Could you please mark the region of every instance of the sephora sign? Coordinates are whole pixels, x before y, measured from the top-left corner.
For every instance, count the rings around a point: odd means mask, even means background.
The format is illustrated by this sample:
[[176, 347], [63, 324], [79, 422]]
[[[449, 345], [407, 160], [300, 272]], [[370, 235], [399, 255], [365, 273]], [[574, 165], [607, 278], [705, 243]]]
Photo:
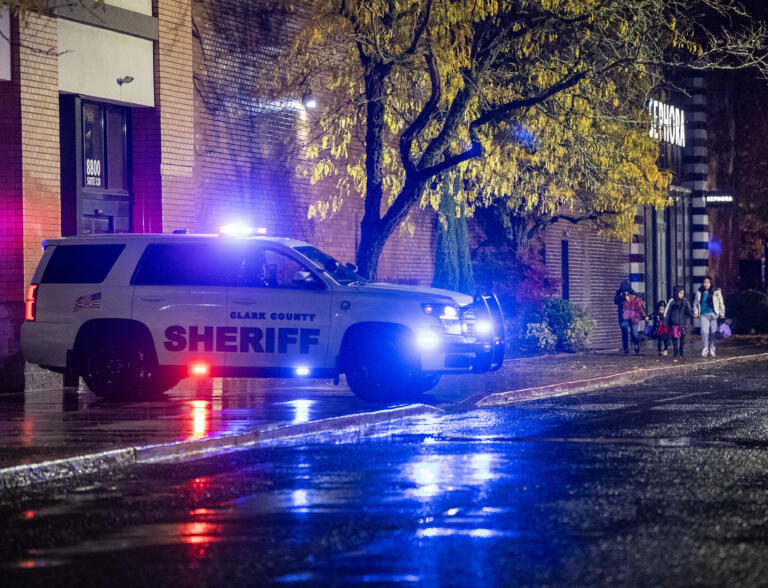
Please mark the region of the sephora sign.
[[685, 112], [681, 109], [661, 102], [656, 100], [649, 100], [647, 107], [652, 117], [651, 125], [649, 131], [649, 136], [656, 139], [681, 147], [685, 147]]

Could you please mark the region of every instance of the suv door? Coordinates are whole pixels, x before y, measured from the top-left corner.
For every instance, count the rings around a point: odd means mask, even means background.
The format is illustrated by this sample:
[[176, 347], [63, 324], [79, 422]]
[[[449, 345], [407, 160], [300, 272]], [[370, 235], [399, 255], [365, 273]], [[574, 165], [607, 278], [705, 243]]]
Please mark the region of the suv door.
[[228, 288], [228, 326], [237, 330], [237, 348], [230, 349], [227, 355], [227, 366], [242, 368], [266, 368], [307, 369], [332, 367], [327, 364], [327, 357], [330, 321], [330, 292], [315, 271], [290, 255], [290, 251], [275, 245], [251, 243], [242, 268], [240, 286]]
[[134, 287], [133, 318], [150, 328], [160, 365], [182, 365], [193, 359], [202, 359], [214, 366], [225, 366], [229, 340], [227, 330], [227, 287], [235, 283], [242, 260], [242, 249], [231, 243], [210, 239], [191, 239], [177, 242], [154, 242], [147, 246], [132, 279]]

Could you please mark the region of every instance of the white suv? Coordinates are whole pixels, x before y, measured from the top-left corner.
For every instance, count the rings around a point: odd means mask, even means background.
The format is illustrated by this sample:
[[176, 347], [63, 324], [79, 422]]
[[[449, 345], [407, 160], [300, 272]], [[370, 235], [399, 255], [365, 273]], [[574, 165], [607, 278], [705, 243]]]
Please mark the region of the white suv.
[[44, 244], [45, 250], [26, 293], [26, 322], [22, 325], [21, 340], [25, 360], [65, 374], [65, 385], [75, 385], [80, 375], [93, 392], [107, 398], [128, 399], [161, 393], [188, 376], [271, 377], [314, 377], [338, 379], [343, 372], [353, 393], [370, 400], [408, 399], [431, 389], [443, 373], [484, 372], [500, 368], [504, 355], [503, 318], [495, 297], [476, 297], [438, 289], [366, 282], [351, 265], [344, 266], [310, 244], [285, 238], [174, 234], [122, 234], [53, 239]]

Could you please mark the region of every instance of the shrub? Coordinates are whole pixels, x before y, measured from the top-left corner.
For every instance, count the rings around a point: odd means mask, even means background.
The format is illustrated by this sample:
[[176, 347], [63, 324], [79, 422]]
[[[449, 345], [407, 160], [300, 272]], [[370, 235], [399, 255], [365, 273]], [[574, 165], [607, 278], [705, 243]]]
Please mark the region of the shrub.
[[543, 301], [540, 311], [540, 321], [535, 321], [530, 324], [544, 324], [555, 339], [554, 349], [571, 352], [586, 350], [590, 345], [595, 326], [595, 322], [587, 310], [577, 304], [558, 298], [548, 298]]
[[556, 348], [557, 342], [557, 336], [553, 333], [545, 322], [539, 322], [537, 323], [531, 323], [526, 326], [526, 332], [525, 337], [534, 349], [544, 351], [552, 351]]
[[591, 339], [595, 328], [596, 322], [591, 316], [583, 307], [573, 304], [573, 320], [566, 330], [564, 348], [568, 351], [576, 352], [589, 349], [591, 345]]
[[557, 283], [549, 274], [545, 265], [535, 254], [528, 252], [519, 256], [508, 250], [484, 249], [479, 249], [474, 252], [473, 261], [473, 270], [476, 284], [484, 290], [495, 292], [501, 300], [505, 300], [519, 308], [540, 303], [544, 297], [553, 295], [557, 289]]
[[552, 296], [556, 290], [556, 281], [552, 279], [539, 255], [529, 251], [522, 256], [517, 256], [508, 250], [481, 249], [475, 251], [473, 268], [476, 282], [483, 290], [495, 292], [499, 297], [506, 320], [508, 351], [514, 355], [556, 350], [572, 352], [589, 349], [596, 322], [585, 309], [577, 304]]
[[726, 308], [727, 316], [733, 321], [731, 327], [734, 333], [747, 334], [752, 332], [763, 333], [768, 332], [768, 294], [757, 290], [747, 290], [728, 297], [726, 301]]
[[476, 284], [482, 292], [493, 292], [497, 294], [505, 317], [508, 352], [514, 355], [527, 354], [540, 351], [544, 348], [539, 346], [537, 337], [529, 337], [527, 326], [532, 323], [541, 322], [540, 307], [542, 300], [556, 291], [556, 282], [550, 277], [544, 264], [534, 252], [527, 252], [519, 256], [507, 248], [481, 248], [473, 251], [473, 270]]

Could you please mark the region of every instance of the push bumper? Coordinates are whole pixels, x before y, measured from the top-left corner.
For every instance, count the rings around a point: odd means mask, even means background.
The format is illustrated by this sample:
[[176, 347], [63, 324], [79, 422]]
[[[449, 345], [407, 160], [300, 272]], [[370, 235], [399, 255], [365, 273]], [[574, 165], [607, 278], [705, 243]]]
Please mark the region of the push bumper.
[[497, 297], [493, 296], [477, 296], [471, 312], [475, 326], [481, 321], [486, 321], [491, 325], [490, 332], [482, 336], [477, 335], [475, 330], [470, 326], [470, 332], [463, 336], [444, 336], [439, 346], [434, 351], [422, 354], [422, 370], [426, 372], [445, 373], [483, 373], [500, 369], [503, 363], [505, 352], [505, 326], [502, 312]]

